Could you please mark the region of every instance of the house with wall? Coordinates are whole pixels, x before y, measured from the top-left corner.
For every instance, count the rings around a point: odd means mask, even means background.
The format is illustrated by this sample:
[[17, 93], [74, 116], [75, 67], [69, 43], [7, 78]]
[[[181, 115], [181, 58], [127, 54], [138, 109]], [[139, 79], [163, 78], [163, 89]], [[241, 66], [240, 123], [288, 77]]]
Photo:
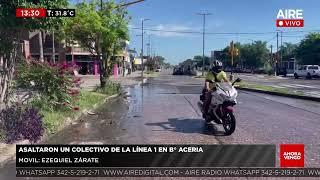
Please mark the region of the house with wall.
[[[51, 63], [62, 62], [70, 66], [77, 66], [77, 70], [79, 74], [86, 75], [99, 75], [99, 59], [96, 54], [92, 53], [87, 49], [81, 46], [76, 42], [69, 44], [64, 42], [60, 42], [51, 34], [47, 34], [41, 38], [44, 40], [43, 47], [43, 53], [44, 61], [51, 62]], [[39, 31], [35, 31], [33, 32], [29, 32], [29, 38], [24, 41], [24, 53], [26, 58], [40, 59]], [[128, 74], [130, 68], [131, 67], [127, 65], [130, 64], [130, 59], [128, 51], [129, 49], [129, 42], [125, 42], [124, 45], [123, 50], [115, 55], [117, 57], [111, 58], [116, 60], [114, 67], [119, 70], [113, 72], [118, 72], [118, 74]]]

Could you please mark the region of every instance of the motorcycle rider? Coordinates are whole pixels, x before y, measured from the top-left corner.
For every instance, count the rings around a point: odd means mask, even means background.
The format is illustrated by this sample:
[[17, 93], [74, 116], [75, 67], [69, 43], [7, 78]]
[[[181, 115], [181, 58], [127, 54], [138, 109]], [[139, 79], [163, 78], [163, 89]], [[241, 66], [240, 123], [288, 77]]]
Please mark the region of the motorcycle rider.
[[211, 120], [208, 120], [206, 117], [208, 113], [209, 107], [211, 103], [212, 97], [212, 92], [216, 91], [216, 88], [215, 83], [218, 82], [226, 82], [230, 83], [230, 82], [227, 77], [226, 73], [222, 70], [222, 62], [215, 60], [212, 65], [212, 66], [211, 70], [207, 73], [205, 80], [205, 85], [204, 90], [205, 96], [203, 105], [204, 105], [203, 119], [204, 117], [209, 124]]

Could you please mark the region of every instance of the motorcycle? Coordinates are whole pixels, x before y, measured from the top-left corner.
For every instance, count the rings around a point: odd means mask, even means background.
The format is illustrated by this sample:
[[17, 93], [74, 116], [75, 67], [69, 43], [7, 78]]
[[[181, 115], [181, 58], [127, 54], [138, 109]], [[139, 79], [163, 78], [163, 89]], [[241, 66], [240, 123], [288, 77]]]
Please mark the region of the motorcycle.
[[[234, 88], [234, 84], [241, 81], [241, 80], [242, 79], [238, 78], [230, 85], [229, 83], [223, 82], [216, 82], [216, 91], [212, 92], [212, 98], [211, 102], [206, 119], [207, 122], [211, 122], [213, 120], [215, 123], [223, 125], [225, 132], [226, 135], [230, 135], [235, 131], [236, 125], [236, 121], [233, 107], [237, 104], [237, 100], [236, 99], [238, 94], [236, 89]], [[198, 103], [199, 108], [203, 114], [203, 104], [205, 99], [204, 98], [204, 94], [206, 91], [204, 90], [200, 96], [200, 100]]]

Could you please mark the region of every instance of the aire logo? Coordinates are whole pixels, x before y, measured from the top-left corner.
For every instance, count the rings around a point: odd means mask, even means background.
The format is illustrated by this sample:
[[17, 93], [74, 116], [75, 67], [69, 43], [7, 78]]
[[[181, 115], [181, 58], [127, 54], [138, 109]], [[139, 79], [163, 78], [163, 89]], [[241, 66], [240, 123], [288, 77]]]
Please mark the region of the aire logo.
[[277, 16], [276, 25], [278, 27], [304, 27], [303, 10], [301, 9], [280, 9], [278, 12]]
[[302, 144], [281, 144], [280, 147], [280, 167], [304, 167], [304, 145]]

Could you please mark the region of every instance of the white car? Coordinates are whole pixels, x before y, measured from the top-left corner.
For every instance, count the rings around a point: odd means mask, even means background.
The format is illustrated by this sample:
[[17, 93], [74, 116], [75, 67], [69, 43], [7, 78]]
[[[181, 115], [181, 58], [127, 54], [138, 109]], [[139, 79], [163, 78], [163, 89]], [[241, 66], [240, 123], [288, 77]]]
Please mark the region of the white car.
[[161, 68], [157, 68], [156, 71], [157, 72], [161, 72]]
[[299, 69], [294, 71], [294, 76], [297, 80], [300, 77], [306, 77], [307, 79], [311, 79], [313, 77], [320, 77], [320, 66], [318, 65], [305, 65], [299, 68]]

